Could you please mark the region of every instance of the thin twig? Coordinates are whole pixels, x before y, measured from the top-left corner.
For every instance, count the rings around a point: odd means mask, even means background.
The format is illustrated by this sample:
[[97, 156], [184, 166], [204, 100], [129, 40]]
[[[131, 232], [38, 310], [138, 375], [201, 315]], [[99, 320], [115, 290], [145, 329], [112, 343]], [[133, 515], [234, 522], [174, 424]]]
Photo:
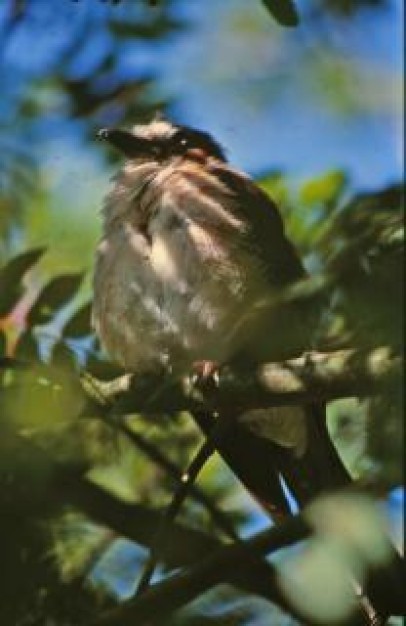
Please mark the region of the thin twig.
[[162, 545], [165, 539], [165, 532], [167, 525], [175, 519], [182, 505], [189, 493], [203, 467], [213, 453], [224, 438], [228, 436], [230, 428], [233, 424], [234, 420], [230, 414], [223, 414], [222, 416], [218, 416], [211, 431], [192, 460], [187, 471], [182, 476], [181, 480], [170, 504], [165, 513], [156, 538], [139, 582], [137, 590], [137, 596], [145, 591], [149, 585], [156, 567]]
[[[170, 460], [162, 451], [141, 435], [130, 428], [127, 424], [120, 420], [118, 427], [137, 447], [162, 468], [173, 478], [180, 484], [182, 481], [182, 474], [177, 465]], [[214, 523], [225, 535], [234, 540], [238, 537], [233, 525], [227, 516], [219, 509], [208, 495], [195, 484], [191, 484], [189, 493], [193, 498], [207, 509]]]
[[148, 588], [156, 567], [166, 536], [166, 530], [169, 523], [174, 521], [198, 474], [214, 450], [212, 444], [207, 440], [205, 440], [194, 457], [188, 469], [183, 475], [181, 481], [178, 485], [173, 497], [162, 518], [150, 552], [149, 556], [145, 565], [137, 588], [136, 595], [142, 594]]
[[[184, 489], [185, 483], [184, 478], [184, 474], [164, 453], [138, 433], [133, 430], [122, 416], [116, 416], [114, 410], [114, 401], [107, 396], [104, 396], [102, 389], [95, 384], [95, 380], [86, 372], [82, 372], [82, 377], [87, 380], [88, 385], [93, 386], [94, 392], [98, 396], [99, 400], [109, 407], [109, 411], [102, 418], [113, 427], [122, 433], [150, 458], [168, 473]], [[188, 486], [188, 491], [193, 498], [207, 509], [212, 518], [214, 524], [230, 538], [236, 540], [238, 536], [232, 524], [228, 518], [215, 504], [204, 491], [197, 486], [192, 481]], [[127, 375], [120, 378], [121, 382], [116, 385], [116, 389], [124, 389], [128, 381]]]

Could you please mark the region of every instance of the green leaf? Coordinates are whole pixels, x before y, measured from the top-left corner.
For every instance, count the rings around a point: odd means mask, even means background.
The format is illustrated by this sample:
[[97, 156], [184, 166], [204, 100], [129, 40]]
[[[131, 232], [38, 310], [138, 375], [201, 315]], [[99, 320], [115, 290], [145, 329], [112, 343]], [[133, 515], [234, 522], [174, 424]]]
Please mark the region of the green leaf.
[[300, 199], [305, 205], [312, 206], [319, 204], [328, 205], [334, 204], [338, 199], [341, 193], [345, 187], [347, 182], [347, 178], [343, 172], [339, 170], [333, 170], [320, 177], [312, 179], [303, 185], [300, 192]]
[[28, 251], [10, 260], [0, 271], [0, 316], [4, 316], [12, 310], [20, 298], [22, 293], [21, 280], [29, 269], [36, 263], [45, 252], [45, 248], [36, 248]]
[[294, 3], [290, 0], [262, 0], [263, 4], [278, 23], [284, 26], [289, 27], [296, 27], [299, 23], [299, 17]]
[[268, 172], [263, 176], [257, 179], [256, 180], [256, 184], [261, 187], [277, 206], [286, 206], [290, 204], [290, 191], [282, 172], [278, 170], [274, 170], [269, 172]]
[[27, 320], [29, 325], [45, 324], [51, 320], [56, 312], [70, 301], [76, 293], [80, 286], [83, 276], [80, 272], [80, 274], [69, 274], [58, 276], [53, 279], [43, 288], [29, 313]]
[[90, 302], [79, 308], [76, 312], [69, 321], [68, 321], [63, 330], [63, 335], [66, 337], [70, 337], [74, 338], [81, 337], [91, 334], [92, 331], [91, 326], [91, 315], [92, 305]]

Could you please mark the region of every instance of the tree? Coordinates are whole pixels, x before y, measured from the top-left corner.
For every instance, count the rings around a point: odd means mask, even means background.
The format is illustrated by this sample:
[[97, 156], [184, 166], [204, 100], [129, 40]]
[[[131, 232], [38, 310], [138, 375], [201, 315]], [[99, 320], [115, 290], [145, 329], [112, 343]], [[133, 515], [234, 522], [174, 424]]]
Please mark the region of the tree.
[[[130, 379], [102, 355], [90, 328], [89, 289], [85, 275], [94, 238], [94, 221], [71, 206], [100, 202], [100, 191], [73, 198], [71, 188], [53, 194], [42, 175], [55, 167], [42, 156], [54, 123], [63, 135], [67, 153], [73, 140], [80, 144], [74, 158], [90, 153], [95, 180], [104, 180], [113, 166], [93, 141], [94, 129], [106, 123], [129, 124], [169, 105], [157, 75], [136, 62], [128, 74], [122, 68], [131, 51], [153, 50], [188, 27], [173, 3], [125, 3], [65, 3], [56, 17], [50, 3], [9, 2], [2, 24], [2, 62], [0, 70], [4, 91], [0, 202], [0, 311], [1, 503], [3, 512], [0, 547], [3, 565], [1, 621], [6, 624], [89, 624], [138, 623], [142, 616], [166, 624], [246, 624], [253, 618], [280, 623], [287, 619], [348, 622], [349, 595], [341, 586], [343, 568], [354, 567], [391, 599], [394, 614], [402, 612], [401, 593], [384, 568], [389, 550], [375, 501], [402, 481], [401, 393], [403, 229], [401, 219], [402, 185], [395, 184], [366, 193], [354, 192], [344, 172], [332, 170], [294, 186], [288, 176], [273, 171], [257, 180], [280, 203], [288, 232], [313, 270], [314, 280], [284, 297], [305, 301], [318, 297], [326, 304], [317, 334], [329, 339], [322, 351], [285, 364], [259, 364], [251, 380], [226, 367], [220, 374], [220, 388], [194, 389], [187, 380]], [[354, 494], [332, 494], [303, 513], [244, 542], [238, 538], [242, 527], [258, 518], [259, 511], [217, 455], [209, 462], [176, 518], [165, 525], [166, 540], [160, 547], [161, 581], [137, 601], [130, 598], [166, 506], [203, 437], [188, 413], [222, 408], [239, 394], [239, 403], [293, 403], [308, 395], [329, 400], [345, 398], [330, 408], [331, 434], [356, 479]], [[281, 23], [300, 20], [317, 30], [321, 22], [361, 10], [355, 1], [314, 2], [312, 15], [302, 13], [300, 3], [276, 1], [262, 3]], [[53, 20], [64, 27], [64, 37], [46, 39], [41, 63], [29, 60], [28, 47]], [[270, 563], [262, 557], [311, 536], [304, 550]], [[326, 603], [317, 592], [328, 572], [330, 584]], [[59, 245], [66, 238], [72, 240], [72, 248]], [[381, 2], [366, 2], [379, 12]], [[129, 599], [117, 608], [117, 597]], [[263, 10], [263, 20], [273, 19]]]

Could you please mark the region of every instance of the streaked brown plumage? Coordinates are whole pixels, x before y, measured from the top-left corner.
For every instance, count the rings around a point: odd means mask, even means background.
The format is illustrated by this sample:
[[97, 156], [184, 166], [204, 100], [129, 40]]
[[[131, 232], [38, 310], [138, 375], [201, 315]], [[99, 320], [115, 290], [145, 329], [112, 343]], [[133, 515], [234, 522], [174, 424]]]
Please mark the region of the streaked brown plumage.
[[[94, 326], [109, 354], [126, 369], [140, 373], [167, 367], [178, 373], [190, 371], [196, 361], [214, 361], [221, 364], [235, 359], [247, 365], [262, 360], [278, 359], [307, 348], [311, 319], [307, 310], [296, 305], [271, 306], [280, 291], [306, 275], [293, 247], [285, 235], [281, 218], [275, 205], [247, 176], [227, 165], [221, 149], [209, 135], [163, 121], [155, 121], [127, 132], [118, 130], [102, 131], [102, 136], [128, 157], [104, 206], [104, 232], [98, 251], [94, 283]], [[268, 409], [266, 421], [259, 412], [251, 412], [236, 420], [234, 432], [221, 445], [221, 452], [234, 471], [253, 493], [271, 509], [286, 511], [288, 507], [280, 481], [282, 475], [299, 502], [303, 503], [322, 489], [344, 483], [348, 477], [330, 441], [318, 406]], [[196, 416], [202, 428], [209, 430], [210, 424], [204, 416]]]

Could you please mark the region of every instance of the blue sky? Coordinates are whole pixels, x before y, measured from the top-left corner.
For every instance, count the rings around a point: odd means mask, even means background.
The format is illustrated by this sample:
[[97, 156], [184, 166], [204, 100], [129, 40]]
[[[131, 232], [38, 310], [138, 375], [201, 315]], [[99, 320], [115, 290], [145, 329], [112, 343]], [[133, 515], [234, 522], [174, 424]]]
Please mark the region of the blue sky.
[[[294, 175], [303, 176], [313, 175], [328, 168], [342, 168], [348, 170], [356, 186], [375, 188], [402, 176], [400, 135], [401, 127], [401, 102], [402, 46], [401, 30], [402, 6], [400, 0], [391, 0], [386, 10], [360, 12], [352, 21], [327, 19], [322, 30], [307, 26], [305, 18], [298, 30], [284, 30], [264, 18], [261, 3], [252, 3], [245, 13], [251, 32], [231, 32], [226, 26], [230, 16], [228, 3], [223, 3], [222, 7], [211, 5], [214, 13], [207, 11], [205, 3], [191, 2], [187, 8], [184, 2], [178, 3], [193, 24], [194, 35], [184, 37], [166, 51], [163, 82], [178, 98], [173, 110], [178, 118], [212, 130], [228, 149], [231, 160], [252, 172], [261, 172], [267, 169], [280, 168]], [[322, 57], [326, 42], [336, 60], [356, 69], [365, 78], [353, 87], [354, 111], [346, 113], [323, 101], [323, 85], [314, 84], [318, 77], [311, 76], [311, 86], [321, 91], [315, 98], [304, 85], [306, 80], [298, 74], [304, 54]], [[251, 90], [262, 90], [266, 93], [260, 102], [249, 96]], [[309, 3], [304, 0], [297, 3], [304, 13]], [[228, 69], [212, 69], [217, 65], [232, 65]], [[244, 2], [233, 2], [242, 7]], [[251, 31], [256, 28], [255, 38]]]
[[[291, 177], [303, 178], [338, 168], [346, 170], [356, 188], [376, 188], [402, 177], [401, 115], [402, 111], [402, 73], [401, 0], [388, 0], [386, 9], [363, 10], [350, 20], [326, 18], [317, 24], [309, 18], [309, 0], [297, 0], [303, 19], [299, 29], [284, 29], [275, 24], [258, 1], [234, 0], [230, 4], [212, 0], [175, 0], [173, 15], [185, 19], [190, 27], [160, 44], [133, 41], [122, 46], [118, 70], [127, 80], [153, 71], [157, 76], [156, 94], [173, 99], [169, 113], [179, 121], [211, 131], [226, 147], [230, 161], [254, 174], [281, 168]], [[25, 78], [31, 75], [51, 78], [58, 52], [69, 44], [69, 26], [74, 25], [80, 39], [81, 24], [90, 14], [93, 23], [91, 39], [82, 41], [82, 49], [70, 66], [72, 76], [79, 78], [89, 72], [110, 40], [102, 22], [108, 11], [124, 15], [129, 6], [125, 1], [114, 6], [92, 0], [62, 0], [57, 14], [53, 4], [43, 0], [31, 0], [26, 20], [16, 31], [3, 56], [3, 97], [0, 103], [0, 119], [7, 120], [12, 94], [25, 87]], [[46, 91], [42, 104], [46, 114], [43, 122], [37, 129], [40, 139], [38, 150], [47, 165], [53, 162], [56, 169], [67, 169], [66, 159], [59, 158], [65, 150], [72, 165], [90, 158], [89, 171], [94, 171], [94, 156], [84, 154], [85, 146], [80, 140], [83, 126], [67, 117], [62, 103], [47, 101]], [[344, 104], [335, 95], [334, 71], [337, 66], [337, 81], [346, 81]], [[340, 73], [343, 68], [350, 75], [343, 79]]]

